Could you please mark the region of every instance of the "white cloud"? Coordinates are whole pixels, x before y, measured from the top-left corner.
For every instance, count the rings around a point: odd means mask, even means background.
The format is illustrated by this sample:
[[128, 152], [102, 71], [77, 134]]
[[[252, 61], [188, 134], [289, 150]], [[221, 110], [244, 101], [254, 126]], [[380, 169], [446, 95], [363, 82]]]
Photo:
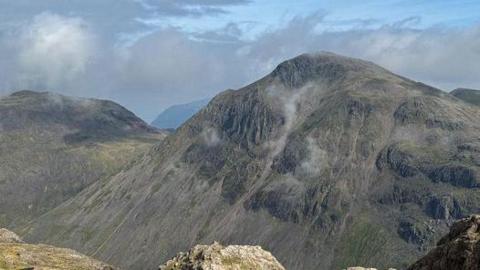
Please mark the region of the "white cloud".
[[24, 88], [37, 89], [35, 88], [52, 89], [61, 89], [65, 84], [69, 84], [74, 82], [86, 74], [89, 63], [94, 55], [94, 38], [87, 28], [83, 20], [78, 18], [70, 18], [48, 13], [44, 13], [35, 17], [31, 23], [23, 28], [21, 32], [21, 36], [18, 42], [20, 50], [18, 55], [19, 75], [19, 80], [18, 84]]
[[272, 64], [295, 56], [304, 52], [313, 52], [323, 50], [360, 58], [372, 61], [402, 75], [446, 89], [462, 86], [476, 87], [480, 88], [480, 78], [478, 71], [480, 67], [480, 25], [461, 28], [435, 27], [424, 29], [399, 28], [399, 24], [387, 25], [374, 29], [358, 30], [359, 29], [331, 32], [319, 32], [315, 30], [324, 22], [321, 13], [305, 17], [298, 17], [290, 22], [285, 28], [266, 33], [250, 44], [248, 58], [258, 59], [260, 63], [271, 69]]
[[328, 166], [328, 152], [323, 149], [320, 146], [313, 137], [307, 137], [307, 143], [308, 155], [307, 159], [302, 162], [300, 167], [303, 174], [312, 175], [316, 176], [320, 175], [324, 168]]
[[204, 130], [203, 130], [201, 134], [201, 137], [206, 145], [209, 147], [213, 147], [219, 144], [221, 141], [220, 137], [218, 135], [217, 131], [213, 128], [208, 128]]
[[480, 68], [480, 26], [473, 26], [469, 28], [458, 29], [454, 28], [433, 28], [422, 30], [388, 28], [388, 27], [375, 30], [330, 34], [323, 40], [328, 50], [336, 48], [338, 52], [370, 60], [391, 70], [405, 76], [441, 87], [447, 90], [461, 86], [480, 87], [480, 78], [477, 73]]
[[[330, 30], [321, 26], [332, 23], [324, 21], [325, 13], [318, 12], [308, 16], [296, 17], [278, 28], [259, 33], [255, 38], [246, 40], [241, 38], [245, 33], [239, 25], [230, 22], [215, 31], [190, 33], [180, 29], [166, 26], [139, 36], [127, 46], [119, 46], [117, 41], [104, 36], [105, 27], [99, 27], [97, 22], [88, 17], [83, 18], [69, 17], [48, 13], [39, 15], [19, 30], [21, 39], [17, 33], [7, 34], [0, 32], [0, 87], [6, 90], [24, 88], [39, 90], [48, 89], [72, 95], [89, 96], [114, 99], [149, 120], [154, 118], [166, 106], [204, 98], [229, 88], [237, 88], [252, 82], [272, 71], [279, 62], [305, 52], [328, 51], [373, 61], [399, 74], [440, 87], [446, 90], [457, 87], [480, 88], [480, 25], [459, 28], [435, 27], [424, 29], [410, 29], [412, 20], [376, 27]], [[203, 1], [204, 5], [214, 5], [217, 1]], [[184, 1], [182, 6], [188, 6], [191, 1]]]

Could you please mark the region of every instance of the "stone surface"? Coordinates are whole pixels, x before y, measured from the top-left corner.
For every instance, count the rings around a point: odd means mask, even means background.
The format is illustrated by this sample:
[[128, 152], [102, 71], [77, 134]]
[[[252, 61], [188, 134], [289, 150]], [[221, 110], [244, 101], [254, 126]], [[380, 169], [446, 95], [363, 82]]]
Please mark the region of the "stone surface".
[[268, 252], [257, 246], [247, 246], [231, 245], [225, 247], [216, 242], [211, 245], [198, 245], [186, 253], [180, 253], [165, 264], [159, 267], [160, 270], [245, 270], [249, 269], [276, 270], [285, 270], [285, 268]]
[[[359, 266], [354, 266], [356, 267], [349, 267], [345, 270], [377, 270], [377, 268], [367, 268]], [[395, 270], [397, 269], [392, 268], [388, 268], [388, 270]]]
[[480, 215], [474, 215], [459, 221], [453, 224], [448, 234], [442, 238], [441, 238], [436, 247], [425, 256], [408, 268], [408, 270], [476, 270], [480, 269]]
[[16, 234], [6, 229], [2, 228], [0, 230], [0, 243], [23, 243], [23, 240]]
[[52, 246], [39, 244], [40, 245], [24, 244], [16, 234], [5, 229], [0, 229], [0, 269], [5, 270], [114, 270], [114, 268], [106, 264], [93, 259], [70, 249], [57, 248]]

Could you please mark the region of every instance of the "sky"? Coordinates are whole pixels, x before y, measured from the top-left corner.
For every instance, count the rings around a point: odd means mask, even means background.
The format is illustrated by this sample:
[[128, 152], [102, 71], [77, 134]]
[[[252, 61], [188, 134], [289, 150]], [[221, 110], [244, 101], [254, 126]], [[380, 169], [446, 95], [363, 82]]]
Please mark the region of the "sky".
[[337, 0], [333, 1], [309, 0], [113, 0], [0, 0], [0, 96], [21, 89], [56, 92], [67, 95], [111, 99], [118, 102], [149, 122], [168, 106], [211, 97], [226, 89], [237, 89], [258, 79], [272, 71], [280, 62], [303, 53], [325, 51], [370, 60], [394, 72], [448, 91], [458, 87], [480, 88], [480, 0]]

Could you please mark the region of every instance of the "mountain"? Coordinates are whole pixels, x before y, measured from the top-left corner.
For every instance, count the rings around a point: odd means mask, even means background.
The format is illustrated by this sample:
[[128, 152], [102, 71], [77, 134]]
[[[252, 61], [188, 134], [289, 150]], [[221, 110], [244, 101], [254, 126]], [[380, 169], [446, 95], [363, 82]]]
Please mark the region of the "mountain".
[[463, 88], [459, 88], [450, 92], [452, 95], [468, 103], [475, 105], [480, 106], [480, 90], [469, 89]]
[[480, 269], [480, 216], [476, 215], [474, 215], [454, 223], [448, 234], [442, 238], [441, 238], [436, 247], [425, 256], [408, 268], [408, 270], [448, 270], [452, 269], [461, 270], [469, 270]]
[[104, 182], [91, 185], [76, 196], [38, 219], [26, 229], [27, 239], [70, 247], [127, 269], [154, 268], [158, 261], [163, 261], [198, 243], [210, 243], [216, 240], [225, 244], [260, 245], [270, 251], [288, 269], [341, 269], [356, 265], [367, 265], [381, 269], [389, 267], [403, 269], [427, 250], [443, 235], [454, 220], [480, 210], [479, 174], [480, 156], [480, 109], [432, 87], [394, 74], [372, 63], [328, 53], [302, 55], [281, 64], [270, 74], [256, 82], [238, 90], [229, 90], [218, 95], [202, 110], [131, 166]]
[[0, 226], [18, 228], [72, 197], [90, 184], [114, 174], [164, 136], [148, 125], [129, 111], [117, 104], [110, 101], [90, 99], [73, 98], [47, 92], [20, 91], [4, 97], [0, 98]]
[[265, 251], [259, 246], [242, 246], [234, 245], [225, 247], [217, 243], [210, 245], [198, 245], [193, 248], [187, 253], [180, 253], [165, 264], [159, 267], [160, 270], [182, 270], [186, 269], [209, 270], [251, 269], [280, 270], [286, 270], [269, 252]]
[[170, 107], [163, 111], [151, 124], [153, 126], [162, 129], [176, 129], [196, 113], [206, 106], [211, 99], [203, 99], [186, 104], [176, 105]]
[[0, 229], [0, 269], [9, 270], [15, 270], [19, 269], [26, 270], [46, 269], [53, 270], [69, 270], [73, 269], [80, 270], [115, 270], [110, 266], [100, 262], [72, 250], [53, 247], [46, 245], [34, 245], [25, 243], [14, 233], [4, 229]]

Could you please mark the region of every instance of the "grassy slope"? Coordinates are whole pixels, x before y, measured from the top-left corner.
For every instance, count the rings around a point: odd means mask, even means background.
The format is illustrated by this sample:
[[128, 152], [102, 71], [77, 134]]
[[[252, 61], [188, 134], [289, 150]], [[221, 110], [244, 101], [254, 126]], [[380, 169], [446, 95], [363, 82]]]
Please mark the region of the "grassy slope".
[[[114, 174], [140, 156], [155, 143], [163, 139], [164, 135], [153, 131], [142, 121], [122, 107], [111, 102], [104, 101], [70, 98], [58, 95], [24, 91], [0, 99], [0, 226], [18, 228], [70, 198], [92, 183]], [[71, 134], [80, 134], [73, 142]]]

